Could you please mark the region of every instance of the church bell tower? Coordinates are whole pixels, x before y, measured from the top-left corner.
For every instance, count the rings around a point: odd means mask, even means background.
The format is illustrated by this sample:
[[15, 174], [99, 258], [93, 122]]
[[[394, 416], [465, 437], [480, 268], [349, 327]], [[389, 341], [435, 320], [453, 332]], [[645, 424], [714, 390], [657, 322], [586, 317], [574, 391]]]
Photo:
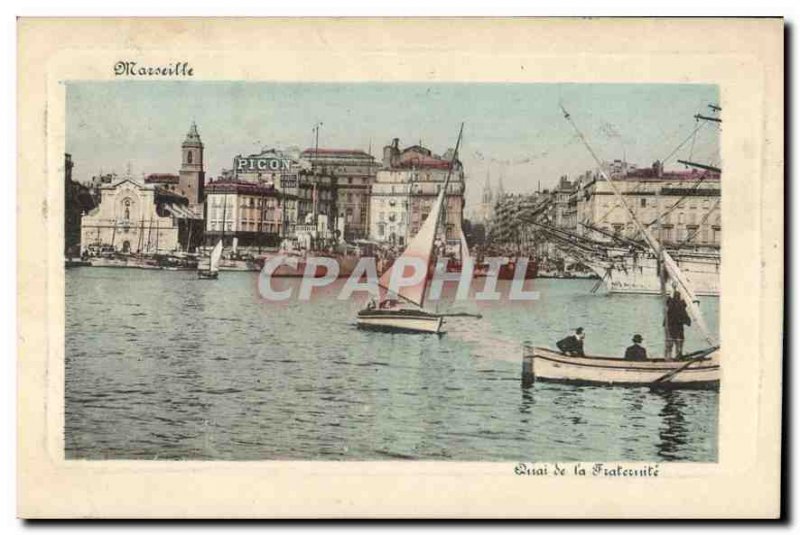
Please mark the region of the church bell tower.
[[201, 205], [204, 201], [204, 184], [205, 180], [204, 163], [204, 147], [199, 135], [196, 124], [193, 122], [186, 137], [182, 144], [182, 163], [179, 174], [179, 185], [180, 193], [189, 199], [190, 206], [195, 207]]

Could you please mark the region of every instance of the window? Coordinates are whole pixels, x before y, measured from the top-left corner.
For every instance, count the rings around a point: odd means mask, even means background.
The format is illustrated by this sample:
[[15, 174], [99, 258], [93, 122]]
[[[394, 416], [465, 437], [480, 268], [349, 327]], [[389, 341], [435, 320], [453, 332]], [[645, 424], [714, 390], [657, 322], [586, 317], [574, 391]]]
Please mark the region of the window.
[[640, 202], [640, 206], [642, 207], [646, 207], [647, 205], [647, 200], [644, 198], [642, 198]]
[[187, 163], [192, 164], [193, 162], [193, 153], [192, 151], [188, 151], [187, 154]]

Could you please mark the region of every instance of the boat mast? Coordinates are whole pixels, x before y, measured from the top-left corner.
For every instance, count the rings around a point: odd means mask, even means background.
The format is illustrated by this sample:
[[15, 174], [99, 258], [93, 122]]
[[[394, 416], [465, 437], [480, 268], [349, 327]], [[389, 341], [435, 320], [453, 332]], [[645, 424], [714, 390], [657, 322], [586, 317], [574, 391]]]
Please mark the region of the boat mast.
[[604, 170], [600, 159], [591, 147], [583, 134], [571, 118], [564, 106], [560, 105], [565, 118], [572, 126], [581, 141], [593, 158], [598, 166], [600, 174], [609, 185], [613, 192], [627, 212], [630, 219], [636, 228], [643, 236], [648, 246], [652, 249], [656, 256], [663, 264], [670, 277], [677, 285], [681, 294], [687, 299], [687, 309], [709, 344], [713, 346], [717, 345], [716, 341], [711, 334], [697, 305], [698, 301], [693, 291], [675, 262], [670, 255], [639, 220], [617, 186]]
[[[721, 173], [721, 168], [699, 163], [678, 159], [677, 162], [688, 166], [718, 173]], [[722, 118], [717, 117], [706, 116], [698, 113], [693, 116], [698, 121], [702, 120], [705, 121], [714, 122], [720, 124], [722, 123]], [[721, 107], [709, 104], [708, 107], [717, 112], [721, 111]]]

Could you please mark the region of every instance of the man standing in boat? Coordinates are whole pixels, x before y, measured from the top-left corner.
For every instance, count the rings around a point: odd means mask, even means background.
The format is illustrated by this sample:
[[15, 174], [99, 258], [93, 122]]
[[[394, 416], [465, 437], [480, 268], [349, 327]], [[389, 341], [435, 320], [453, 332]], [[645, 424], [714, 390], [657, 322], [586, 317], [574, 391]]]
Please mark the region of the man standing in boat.
[[584, 357], [584, 340], [585, 336], [583, 328], [580, 327], [576, 329], [575, 333], [560, 340], [556, 344], [558, 348], [562, 353], [573, 356], [577, 356]]
[[624, 358], [625, 360], [638, 361], [647, 361], [647, 351], [641, 344], [643, 340], [642, 336], [639, 334], [635, 334], [632, 339], [633, 344], [626, 349]]
[[665, 324], [667, 328], [665, 348], [665, 360], [673, 360], [673, 346], [675, 350], [675, 359], [681, 359], [684, 340], [684, 325], [691, 326], [691, 320], [687, 312], [687, 305], [681, 296], [677, 288], [673, 285], [673, 295], [667, 299]]

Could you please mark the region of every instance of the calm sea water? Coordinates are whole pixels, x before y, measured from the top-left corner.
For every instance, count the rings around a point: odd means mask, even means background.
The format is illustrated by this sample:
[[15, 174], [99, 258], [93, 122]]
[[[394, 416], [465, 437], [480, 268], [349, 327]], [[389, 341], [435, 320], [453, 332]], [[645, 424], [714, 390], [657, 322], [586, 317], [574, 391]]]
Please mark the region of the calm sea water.
[[[449, 318], [445, 337], [360, 332], [353, 324], [360, 300], [337, 301], [337, 286], [305, 303], [276, 304], [263, 301], [257, 291], [257, 273], [222, 272], [217, 281], [198, 280], [194, 273], [81, 267], [66, 273], [66, 456], [73, 459], [344, 460], [416, 459], [478, 461], [717, 461], [718, 393], [703, 391], [652, 392], [647, 389], [536, 384], [527, 390], [520, 386], [522, 340], [548, 346], [579, 325], [587, 330], [586, 349], [591, 354], [621, 354], [635, 332], [641, 333], [652, 350], [660, 349], [660, 309], [657, 297], [590, 294], [594, 281], [533, 280], [541, 298], [532, 302], [454, 305], [452, 310], [481, 311], [483, 319]], [[712, 329], [717, 330], [717, 299], [707, 298], [701, 303]], [[688, 333], [687, 351], [702, 346], [695, 332]], [[292, 288], [300, 281], [283, 278], [279, 283]]]

